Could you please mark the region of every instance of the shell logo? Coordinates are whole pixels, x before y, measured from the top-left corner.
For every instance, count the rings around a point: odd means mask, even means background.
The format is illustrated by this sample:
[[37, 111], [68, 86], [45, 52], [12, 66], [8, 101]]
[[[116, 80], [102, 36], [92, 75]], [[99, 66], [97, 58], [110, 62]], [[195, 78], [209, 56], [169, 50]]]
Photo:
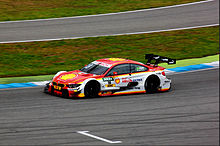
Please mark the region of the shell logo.
[[115, 78], [115, 83], [119, 84], [120, 83], [120, 79], [118, 77], [116, 80]]
[[109, 58], [109, 60], [114, 61], [124, 61], [126, 59], [118, 58]]
[[65, 74], [67, 75], [63, 75], [60, 79], [65, 80], [71, 79], [76, 77], [76, 74]]

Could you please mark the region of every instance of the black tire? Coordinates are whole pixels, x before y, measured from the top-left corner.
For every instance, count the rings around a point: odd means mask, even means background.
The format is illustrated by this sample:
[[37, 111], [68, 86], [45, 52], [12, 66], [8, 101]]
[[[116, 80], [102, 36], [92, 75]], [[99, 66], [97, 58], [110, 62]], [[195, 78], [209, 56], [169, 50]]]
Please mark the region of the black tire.
[[49, 94], [54, 95], [54, 88], [55, 87], [51, 86], [51, 93]]
[[64, 98], [68, 98], [69, 96], [68, 90], [62, 90], [62, 97]]
[[145, 87], [146, 93], [153, 93], [158, 92], [159, 84], [160, 86], [160, 81], [159, 77], [156, 76], [156, 75], [152, 75], [148, 77], [145, 83]]
[[85, 97], [89, 98], [93, 98], [98, 97], [98, 93], [100, 92], [100, 84], [96, 81], [91, 81], [87, 83], [84, 89], [84, 91]]

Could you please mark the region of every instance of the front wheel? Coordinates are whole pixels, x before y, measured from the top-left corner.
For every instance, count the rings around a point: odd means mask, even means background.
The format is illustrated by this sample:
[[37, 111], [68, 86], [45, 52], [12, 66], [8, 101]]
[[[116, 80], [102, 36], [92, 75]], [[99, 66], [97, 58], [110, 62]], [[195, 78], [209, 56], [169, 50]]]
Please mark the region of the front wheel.
[[69, 93], [68, 90], [62, 90], [62, 97], [64, 98], [68, 98], [69, 97]]
[[91, 81], [87, 83], [84, 89], [85, 98], [86, 97], [91, 98], [98, 97], [98, 94], [100, 90], [100, 84], [96, 81]]

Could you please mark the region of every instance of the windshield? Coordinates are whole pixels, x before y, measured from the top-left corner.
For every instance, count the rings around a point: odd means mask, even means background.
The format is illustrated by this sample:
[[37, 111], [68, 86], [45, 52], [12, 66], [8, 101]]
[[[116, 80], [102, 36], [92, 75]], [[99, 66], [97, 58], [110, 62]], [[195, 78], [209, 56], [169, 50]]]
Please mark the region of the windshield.
[[105, 67], [99, 64], [89, 63], [91, 64], [89, 64], [81, 69], [79, 70], [87, 73], [89, 73], [99, 75], [101, 75], [105, 73], [109, 68], [107, 67]]

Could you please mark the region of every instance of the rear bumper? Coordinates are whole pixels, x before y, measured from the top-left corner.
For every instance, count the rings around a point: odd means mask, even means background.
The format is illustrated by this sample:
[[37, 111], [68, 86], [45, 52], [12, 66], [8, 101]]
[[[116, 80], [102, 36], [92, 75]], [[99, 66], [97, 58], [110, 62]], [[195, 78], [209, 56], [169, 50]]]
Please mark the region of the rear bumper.
[[158, 87], [158, 91], [162, 91], [161, 92], [170, 90], [171, 86], [171, 80], [166, 78], [162, 84], [161, 85], [159, 89]]

